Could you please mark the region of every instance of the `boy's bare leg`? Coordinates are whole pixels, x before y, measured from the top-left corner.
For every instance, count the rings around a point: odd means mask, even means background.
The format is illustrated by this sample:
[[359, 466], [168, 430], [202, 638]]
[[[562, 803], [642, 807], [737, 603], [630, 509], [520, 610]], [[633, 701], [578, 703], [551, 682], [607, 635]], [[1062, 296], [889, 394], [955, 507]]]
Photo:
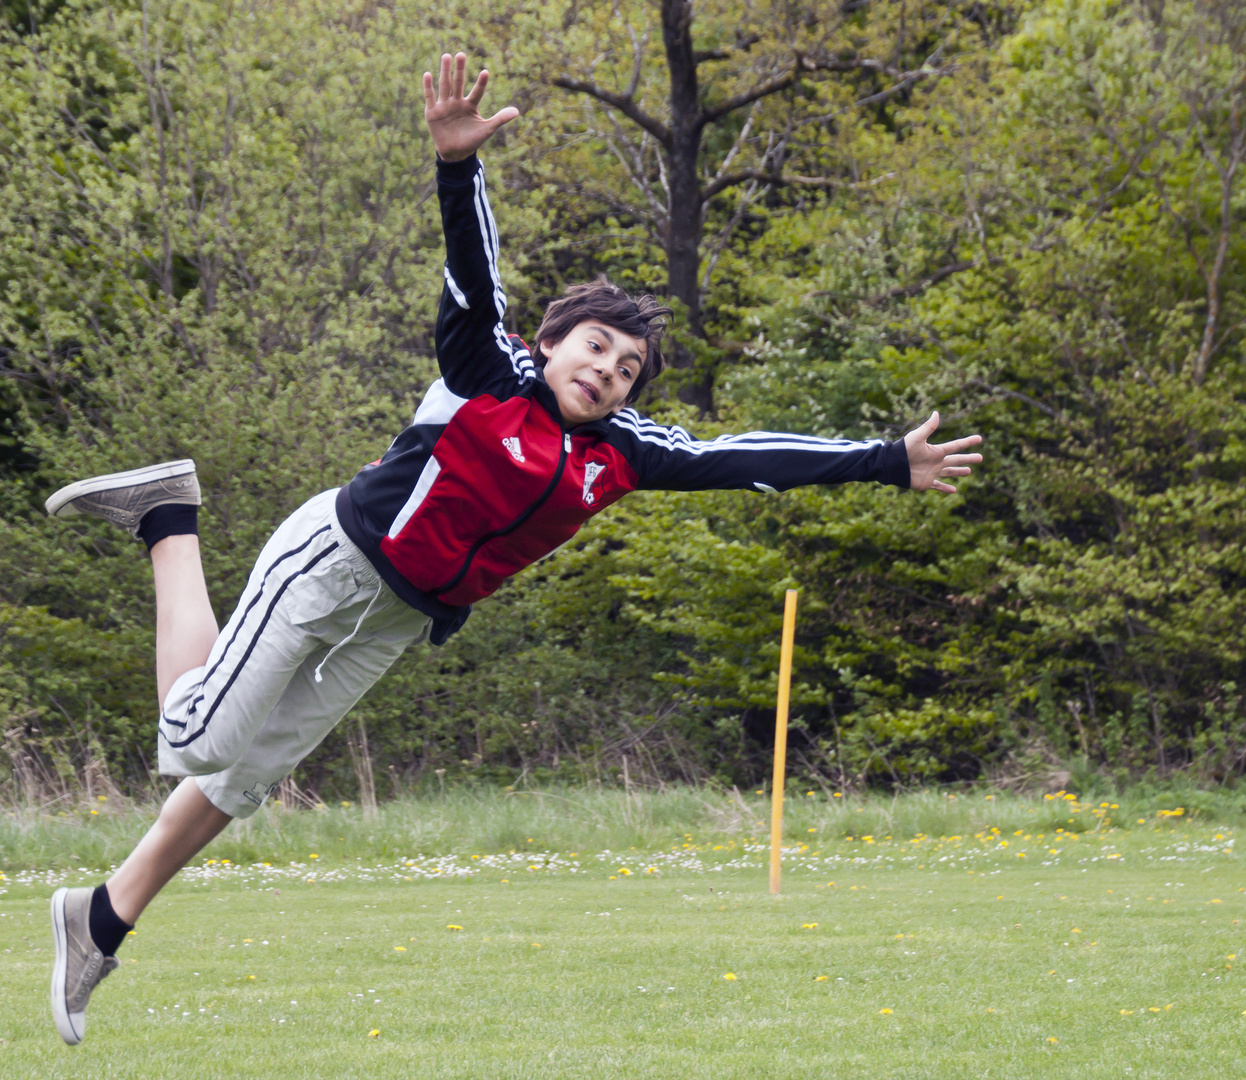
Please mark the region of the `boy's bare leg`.
[[[185, 459], [79, 480], [58, 490], [44, 503], [49, 514], [58, 517], [84, 514], [105, 518], [148, 543], [153, 565], [157, 608], [156, 675], [161, 707], [178, 677], [205, 664], [219, 633], [203, 576], [195, 510], [202, 501], [193, 461]], [[51, 983], [51, 1006], [58, 1032], [70, 1046], [81, 1042], [85, 1029], [85, 1010], [92, 991], [118, 965], [114, 953], [143, 910], [184, 864], [213, 839], [232, 820], [205, 797], [194, 780], [188, 778], [172, 793], [154, 824], [104, 888], [59, 888], [50, 900], [55, 955]]]
[[193, 777], [186, 777], [166, 801], [156, 822], [107, 883], [109, 898], [116, 915], [125, 922], [133, 925], [147, 905], [179, 870], [225, 828], [232, 819], [216, 807], [202, 794]]
[[187, 671], [204, 665], [218, 634], [218, 628], [209, 600], [202, 568], [198, 535], [171, 535], [156, 543], [150, 551], [155, 581], [157, 618], [156, 633], [156, 664], [159, 701], [162, 705], [174, 682]]
[[[204, 665], [219, 632], [206, 589], [197, 534], [171, 535], [153, 545], [151, 555], [155, 582], [157, 617], [156, 665], [159, 700], [162, 704], [174, 682], [185, 672]], [[158, 819], [106, 885], [114, 912], [126, 923], [133, 924], [148, 904], [186, 862], [218, 835], [231, 819], [206, 798], [191, 777], [179, 784], [162, 809]]]

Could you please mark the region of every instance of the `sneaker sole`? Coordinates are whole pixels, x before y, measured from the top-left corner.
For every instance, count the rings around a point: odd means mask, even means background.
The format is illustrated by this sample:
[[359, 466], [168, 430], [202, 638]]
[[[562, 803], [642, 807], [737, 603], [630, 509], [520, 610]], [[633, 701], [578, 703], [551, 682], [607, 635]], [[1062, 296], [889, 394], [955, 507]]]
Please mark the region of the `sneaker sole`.
[[76, 516], [79, 512], [73, 505], [73, 500], [83, 496], [100, 492], [138, 486], [152, 482], [195, 473], [195, 462], [191, 459], [182, 459], [123, 472], [102, 475], [78, 481], [57, 490], [45, 502], [46, 513], [54, 517]]
[[[53, 895], [51, 902], [51, 915], [56, 954], [51, 983], [51, 1005], [57, 1029], [63, 1040], [70, 1045], [77, 1045], [83, 1038], [85, 1025], [75, 1026], [72, 1015], [69, 1011], [66, 998], [67, 942], [64, 907], [68, 889], [60, 888]], [[79, 1022], [85, 1018], [78, 1013]]]

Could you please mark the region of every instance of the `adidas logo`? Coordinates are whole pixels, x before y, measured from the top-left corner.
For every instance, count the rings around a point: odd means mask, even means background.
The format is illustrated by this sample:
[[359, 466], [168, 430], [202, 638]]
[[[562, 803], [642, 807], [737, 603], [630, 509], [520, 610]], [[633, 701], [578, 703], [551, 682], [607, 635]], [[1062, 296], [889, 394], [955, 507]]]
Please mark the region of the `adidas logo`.
[[525, 461], [520, 442], [518, 437], [506, 437], [501, 440], [503, 445], [509, 452], [515, 460], [521, 463]]

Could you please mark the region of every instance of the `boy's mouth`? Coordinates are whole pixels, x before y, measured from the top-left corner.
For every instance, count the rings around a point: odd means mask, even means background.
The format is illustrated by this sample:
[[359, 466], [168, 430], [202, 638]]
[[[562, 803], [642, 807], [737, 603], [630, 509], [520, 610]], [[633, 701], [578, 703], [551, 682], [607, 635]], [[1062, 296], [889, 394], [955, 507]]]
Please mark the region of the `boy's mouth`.
[[599, 393], [596, 388], [580, 380], [574, 380], [576, 385], [580, 388], [582, 392], [593, 404], [597, 404], [599, 400]]

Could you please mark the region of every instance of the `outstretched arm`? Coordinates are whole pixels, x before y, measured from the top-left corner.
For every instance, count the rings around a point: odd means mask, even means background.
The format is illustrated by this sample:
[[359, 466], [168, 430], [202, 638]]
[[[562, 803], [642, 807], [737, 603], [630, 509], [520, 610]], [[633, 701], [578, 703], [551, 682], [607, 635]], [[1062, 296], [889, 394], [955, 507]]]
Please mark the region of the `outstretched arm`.
[[965, 453], [961, 452], [982, 442], [982, 437], [977, 434], [942, 444], [931, 444], [928, 440], [940, 424], [940, 415], [936, 410], [927, 421], [904, 436], [910, 471], [910, 487], [914, 490], [933, 490], [953, 494], [957, 489], [939, 478], [965, 476], [971, 473], [970, 465], [983, 461], [981, 453]]
[[901, 440], [887, 442], [878, 439], [861, 442], [764, 431], [722, 436], [709, 441], [697, 440], [681, 427], [664, 427], [625, 408], [610, 420], [610, 439], [636, 471], [640, 488], [673, 490], [742, 489], [782, 491], [805, 485], [871, 481], [918, 490], [956, 491], [938, 478], [969, 475], [969, 465], [981, 461], [980, 455], [958, 452], [982, 441], [979, 435], [941, 445], [931, 445], [927, 440], [938, 424], [938, 413]]
[[489, 80], [488, 71], [482, 69], [469, 93], [464, 96], [467, 56], [461, 52], [452, 57], [448, 53], [441, 56], [438, 87], [435, 94], [433, 75], [429, 72], [424, 73], [425, 118], [439, 158], [446, 162], [460, 161], [471, 156], [501, 127], [519, 115], [517, 107], [509, 106], [487, 119], [480, 114], [479, 107]]
[[432, 74], [424, 73], [425, 115], [438, 155], [437, 173], [439, 201], [446, 247], [445, 282], [434, 336], [439, 366], [448, 387], [456, 396], [473, 397], [495, 386], [495, 380], [525, 379], [535, 375], [530, 356], [520, 341], [509, 337], [504, 326], [506, 299], [500, 275], [497, 230], [489, 204], [483, 170], [474, 152], [501, 126], [519, 114], [515, 108], [506, 108], [487, 120], [477, 110], [488, 80], [488, 73], [482, 70], [470, 93], [464, 96], [466, 56], [460, 52], [456, 57], [442, 55], [438, 90], [434, 94]]

